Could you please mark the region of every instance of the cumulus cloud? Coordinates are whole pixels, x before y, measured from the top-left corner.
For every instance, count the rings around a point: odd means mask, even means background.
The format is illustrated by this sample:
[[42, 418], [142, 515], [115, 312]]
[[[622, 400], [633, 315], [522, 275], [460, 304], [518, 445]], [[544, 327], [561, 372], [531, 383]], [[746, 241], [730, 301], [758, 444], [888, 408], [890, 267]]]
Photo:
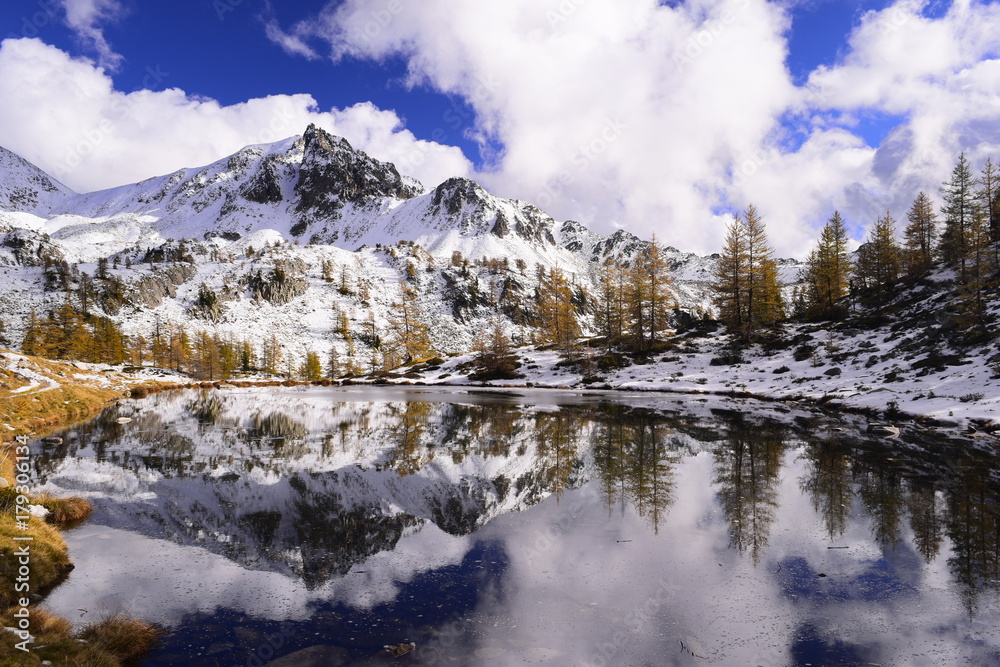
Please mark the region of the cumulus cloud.
[[123, 58], [113, 50], [104, 35], [101, 24], [118, 19], [125, 12], [119, 0], [59, 0], [66, 13], [66, 23], [78, 36], [83, 42], [97, 53], [101, 65], [113, 71], [119, 68]]
[[[496, 191], [539, 203], [558, 217], [579, 219], [606, 232], [622, 225], [647, 237], [651, 232], [679, 247], [706, 252], [718, 250], [727, 212], [753, 202], [766, 214], [772, 240], [780, 253], [803, 255], [820, 224], [838, 207], [849, 219], [859, 240], [878, 213], [891, 207], [899, 219], [919, 188], [934, 193], [960, 150], [967, 149], [975, 160], [996, 152], [1000, 122], [997, 51], [1000, 38], [1000, 5], [957, 0], [943, 18], [924, 17], [925, 2], [902, 0], [862, 16], [839, 63], [815, 70], [804, 86], [795, 87], [785, 65], [793, 2], [757, 0], [690, 0], [665, 4], [654, 0], [514, 0], [486, 5], [459, 0], [426, 0], [418, 5], [390, 0], [346, 0], [329, 4], [319, 15], [293, 25], [292, 34], [304, 44], [325, 44], [334, 58], [407, 59], [409, 84], [460, 96], [476, 111], [473, 135], [481, 139], [484, 151], [501, 145], [478, 178]], [[868, 146], [856, 125], [871, 113], [901, 119], [881, 146]]]
[[433, 186], [450, 176], [470, 173], [471, 165], [459, 149], [415, 138], [395, 113], [363, 103], [342, 109], [320, 110], [311, 95], [275, 95], [225, 107], [214, 100], [191, 96], [176, 88], [157, 91], [143, 90], [127, 93], [116, 90], [106, 73], [89, 61], [70, 58], [69, 54], [35, 39], [8, 39], [0, 43], [0, 108], [0, 144], [30, 160], [77, 191], [84, 192], [129, 183], [185, 167], [204, 165], [241, 149], [244, 145], [271, 142], [301, 133], [310, 122], [348, 139], [352, 144], [379, 159], [408, 164], [410, 174]]

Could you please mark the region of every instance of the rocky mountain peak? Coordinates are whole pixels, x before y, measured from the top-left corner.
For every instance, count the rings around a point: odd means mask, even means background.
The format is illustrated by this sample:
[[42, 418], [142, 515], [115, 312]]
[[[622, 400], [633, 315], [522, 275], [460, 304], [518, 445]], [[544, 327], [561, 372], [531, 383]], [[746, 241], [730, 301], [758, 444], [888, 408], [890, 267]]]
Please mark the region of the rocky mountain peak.
[[294, 188], [298, 199], [296, 210], [318, 219], [336, 217], [337, 212], [347, 203], [364, 204], [380, 198], [410, 199], [422, 193], [422, 188], [404, 180], [393, 164], [376, 160], [364, 153], [356, 150], [343, 138], [334, 136], [311, 124], [304, 134], [302, 139], [304, 152], [298, 180]]

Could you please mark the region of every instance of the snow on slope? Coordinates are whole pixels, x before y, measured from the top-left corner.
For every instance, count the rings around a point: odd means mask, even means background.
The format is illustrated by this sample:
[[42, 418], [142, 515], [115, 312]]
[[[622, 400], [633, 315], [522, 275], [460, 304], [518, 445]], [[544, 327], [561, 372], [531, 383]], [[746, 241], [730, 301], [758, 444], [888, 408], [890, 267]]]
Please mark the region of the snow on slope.
[[58, 208], [75, 195], [71, 190], [26, 160], [0, 146], [0, 211], [28, 213], [43, 216]]
[[[334, 303], [358, 326], [372, 316], [383, 330], [394, 301], [399, 301], [401, 279], [407, 279], [420, 291], [420, 302], [441, 352], [467, 350], [475, 334], [497, 310], [497, 294], [522, 301], [532, 300], [537, 283], [536, 266], [562, 269], [573, 283], [592, 291], [596, 264], [609, 257], [628, 261], [647, 243], [623, 230], [603, 237], [574, 222], [559, 223], [529, 203], [497, 197], [469, 179], [451, 178], [430, 191], [392, 166], [353, 149], [346, 141], [310, 126], [302, 136], [247, 148], [208, 166], [186, 169], [133, 184], [82, 195], [56, 190], [47, 208], [41, 204], [25, 212], [0, 212], [0, 261], [5, 277], [0, 300], [8, 308], [10, 336], [17, 341], [30, 308], [44, 313], [65, 298], [60, 293], [43, 291], [40, 272], [32, 266], [64, 261], [93, 276], [100, 258], [115, 259], [111, 273], [137, 293], [153, 289], [165, 298], [138, 298], [119, 312], [109, 312], [129, 335], [149, 336], [159, 321], [259, 342], [274, 332], [286, 343], [286, 355], [298, 360], [310, 349], [325, 354], [331, 345], [347, 346], [330, 340]], [[712, 309], [709, 283], [715, 260], [667, 248], [679, 307], [697, 315]], [[250, 271], [269, 270], [280, 262], [299, 267], [308, 288], [304, 294], [282, 305], [263, 303], [237, 287]], [[165, 284], [161, 267], [151, 264], [164, 247], [176, 249], [183, 239], [194, 263], [181, 284]], [[191, 309], [202, 284], [223, 296], [224, 312], [214, 323], [192, 318]], [[332, 284], [322, 277], [322, 266], [331, 262], [354, 283], [364, 283], [363, 294], [345, 294], [339, 280]], [[11, 183], [45, 178], [36, 169], [7, 152]], [[502, 273], [473, 264], [490, 258], [508, 262]], [[449, 271], [455, 256], [474, 262], [460, 271]], [[798, 264], [792, 263], [782, 276], [794, 282]], [[527, 338], [515, 322], [514, 333]]]

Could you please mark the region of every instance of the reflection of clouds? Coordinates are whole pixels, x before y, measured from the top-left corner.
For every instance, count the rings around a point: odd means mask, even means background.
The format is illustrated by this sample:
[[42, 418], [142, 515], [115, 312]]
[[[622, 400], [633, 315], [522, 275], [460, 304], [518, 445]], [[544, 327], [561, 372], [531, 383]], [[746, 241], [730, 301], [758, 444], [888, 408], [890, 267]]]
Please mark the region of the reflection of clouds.
[[[245, 569], [230, 560], [197, 547], [183, 546], [118, 529], [99, 526], [83, 526], [66, 535], [76, 567], [75, 573], [46, 599], [46, 606], [57, 613], [85, 623], [109, 613], [123, 610], [152, 622], [174, 625], [191, 612], [211, 613], [217, 609], [233, 609], [258, 618], [277, 620], [309, 618], [311, 601], [338, 600], [361, 610], [394, 600], [401, 586], [421, 574], [461, 562], [471, 545], [470, 538], [453, 538], [430, 523], [401, 541], [396, 551], [379, 553], [353, 570], [363, 573], [346, 575], [320, 589], [310, 592], [300, 579], [280, 573]], [[113, 568], [106, 567], [109, 561], [118, 564]]]
[[[547, 495], [533, 448], [518, 457], [464, 450], [458, 461], [441, 449], [431, 462], [406, 477], [376, 466], [386, 446], [373, 435], [384, 416], [378, 407], [331, 405], [323, 392], [287, 392], [282, 398], [310, 432], [330, 431], [342, 416], [366, 411], [366, 434], [296, 460], [301, 489], [291, 487], [284, 476], [260, 466], [246, 472], [235, 459], [223, 468], [246, 473], [238, 480], [212, 484], [244, 513], [285, 508], [298, 498], [318, 500], [294, 516], [297, 529], [308, 519], [333, 553], [339, 544], [320, 499], [414, 517], [377, 551], [357, 550], [354, 568], [311, 591], [286, 572], [252, 571], [201, 547], [189, 547], [94, 525], [68, 534], [78, 572], [49, 599], [56, 610], [76, 618], [79, 607], [93, 613], [119, 609], [174, 625], [188, 612], [227, 608], [265, 619], [307, 619], [319, 604], [341, 604], [368, 613], [400, 614], [400, 624], [431, 623], [406, 616], [406, 609], [440, 609], [446, 621], [433, 621], [426, 648], [461, 665], [508, 665], [532, 660], [563, 664], [777, 664], [858, 659], [883, 664], [990, 664], [1000, 645], [1000, 610], [995, 593], [984, 591], [971, 622], [949, 568], [953, 542], [945, 535], [940, 552], [927, 563], [917, 550], [913, 524], [909, 520], [884, 521], [901, 485], [889, 482], [862, 497], [849, 468], [834, 468], [823, 484], [802, 484], [816, 473], [800, 442], [791, 444], [781, 457], [766, 541], [756, 558], [732, 546], [733, 522], [744, 516], [723, 506], [723, 485], [746, 482], [747, 474], [719, 479], [717, 454], [696, 443], [691, 454], [672, 464], [670, 503], [664, 506], [657, 530], [636, 507], [636, 493], [606, 494], [595, 454], [580, 443], [581, 468], [572, 470], [574, 482], [560, 495]], [[220, 502], [197, 477], [165, 479], [158, 473], [115, 473], [113, 466], [84, 458], [71, 460], [53, 479], [54, 486], [93, 483], [93, 492], [144, 506], [187, 497], [209, 508]], [[497, 545], [495, 577], [477, 580], [481, 543]], [[378, 546], [369, 513], [357, 520], [360, 546]], [[472, 614], [443, 591], [456, 581], [463, 585]], [[823, 492], [843, 510], [831, 532], [828, 505], [813, 501]], [[505, 491], [494, 497], [472, 492], [503, 476]], [[216, 524], [227, 538], [229, 515], [218, 509]], [[256, 409], [266, 412], [272, 398], [264, 396]], [[459, 537], [445, 531], [456, 527], [472, 531]], [[533, 446], [531, 431], [516, 437]], [[295, 557], [295, 543], [279, 542]], [[230, 408], [250, 405], [240, 396]], [[433, 513], [454, 504], [448, 516]], [[262, 555], [250, 566], [267, 566]]]
[[278, 573], [247, 570], [223, 557], [195, 547], [181, 546], [171, 542], [103, 526], [87, 525], [69, 532], [66, 536], [76, 567], [75, 572], [46, 599], [47, 607], [57, 613], [82, 622], [89, 622], [109, 613], [124, 611], [153, 622], [174, 625], [186, 614], [192, 612], [210, 613], [219, 608], [240, 609], [251, 615], [267, 619], [301, 619], [307, 616], [306, 606], [310, 595], [301, 581]]

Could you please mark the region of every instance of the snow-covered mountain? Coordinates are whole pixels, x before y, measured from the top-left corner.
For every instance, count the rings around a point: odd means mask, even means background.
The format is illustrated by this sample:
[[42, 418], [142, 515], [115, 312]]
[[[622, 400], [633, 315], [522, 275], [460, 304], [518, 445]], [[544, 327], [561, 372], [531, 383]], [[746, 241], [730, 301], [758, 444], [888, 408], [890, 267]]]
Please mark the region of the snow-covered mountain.
[[[241, 337], [280, 333], [292, 356], [328, 349], [333, 304], [353, 321], [375, 320], [382, 325], [405, 280], [417, 289], [436, 343], [443, 353], [466, 349], [483, 321], [500, 311], [518, 332], [519, 308], [528, 307], [537, 282], [537, 267], [562, 269], [580, 290], [592, 290], [595, 267], [606, 258], [630, 259], [647, 243], [622, 229], [606, 237], [574, 221], [559, 222], [529, 203], [495, 196], [470, 179], [452, 178], [432, 189], [312, 125], [302, 135], [271, 144], [251, 146], [205, 167], [184, 169], [134, 184], [82, 195], [74, 193], [13, 153], [0, 149], [0, 305], [8, 315], [7, 329], [15, 340], [30, 307], [42, 312], [65, 298], [46, 289], [42, 266], [62, 263], [93, 276], [101, 259], [129, 293], [120, 308], [104, 308], [130, 334], [147, 334], [157, 321], [204, 328], [191, 310], [202, 284], [215, 291], [223, 305], [211, 317], [213, 329]], [[716, 260], [667, 248], [679, 309], [697, 315], [710, 309], [708, 283]], [[251, 275], [275, 269], [293, 273], [298, 286], [279, 301], [264, 303], [248, 286]], [[794, 282], [799, 267], [793, 262], [784, 266], [784, 280]]]

